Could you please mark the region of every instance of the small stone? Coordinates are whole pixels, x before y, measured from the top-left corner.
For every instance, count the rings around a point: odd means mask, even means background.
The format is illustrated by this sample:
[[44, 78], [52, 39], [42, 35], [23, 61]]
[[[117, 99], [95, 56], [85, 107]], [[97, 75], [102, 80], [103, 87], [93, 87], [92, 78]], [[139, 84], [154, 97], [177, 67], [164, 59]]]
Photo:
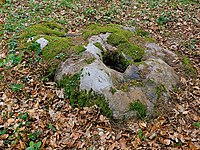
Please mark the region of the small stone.
[[39, 44], [40, 44], [41, 51], [45, 46], [49, 45], [48, 44], [48, 41], [46, 39], [42, 38], [39, 39], [35, 41]]

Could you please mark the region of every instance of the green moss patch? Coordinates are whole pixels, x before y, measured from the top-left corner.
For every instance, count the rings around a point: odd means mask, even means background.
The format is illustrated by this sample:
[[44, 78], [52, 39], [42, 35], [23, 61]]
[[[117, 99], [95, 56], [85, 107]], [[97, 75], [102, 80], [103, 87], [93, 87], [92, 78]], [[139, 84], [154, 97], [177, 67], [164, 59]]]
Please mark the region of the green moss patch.
[[162, 84], [161, 84], [157, 86], [156, 89], [156, 93], [158, 100], [160, 98], [163, 93], [167, 92], [165, 86]]
[[138, 101], [136, 101], [130, 104], [130, 110], [133, 111], [137, 111], [137, 114], [138, 118], [144, 118], [146, 115], [146, 106], [140, 102]]
[[108, 104], [104, 97], [102, 95], [98, 95], [92, 92], [93, 91], [88, 92], [84, 91], [80, 91], [79, 87], [80, 81], [80, 74], [77, 74], [70, 77], [68, 76], [63, 77], [63, 78], [60, 82], [59, 80], [58, 86], [64, 88], [65, 96], [69, 99], [71, 104], [73, 107], [77, 106], [82, 107], [87, 106], [91, 106], [95, 105], [99, 106], [102, 113], [103, 114], [107, 116], [107, 117], [111, 117], [112, 115], [112, 110], [110, 109]]
[[90, 64], [96, 60], [96, 58], [94, 56], [93, 58], [87, 59], [86, 62], [88, 64]]
[[104, 51], [103, 47], [102, 46], [99, 42], [94, 43], [95, 46], [101, 50]]
[[57, 57], [55, 56], [59, 57], [59, 53], [60, 55], [61, 53], [67, 55], [69, 55], [73, 53], [73, 51], [70, 51], [70, 47], [72, 46], [72, 43], [70, 38], [63, 38], [55, 36], [44, 36], [45, 39], [49, 41], [49, 44], [45, 47], [44, 48], [42, 51], [43, 57], [44, 55], [45, 60], [49, 60], [48, 61], [53, 59]]
[[133, 61], [141, 61], [142, 58], [144, 53], [144, 49], [141, 47], [137, 45], [133, 44], [130, 42], [129, 41], [126, 37], [120, 34], [112, 33], [108, 38], [108, 43], [117, 47], [119, 51], [123, 52], [126, 55], [130, 56]]
[[134, 62], [140, 62], [144, 54], [144, 49], [141, 47], [137, 45], [131, 44], [127, 42], [127, 43], [120, 44], [118, 47], [120, 51], [124, 53], [126, 55], [131, 57], [131, 60], [132, 58]]
[[83, 33], [83, 35], [85, 39], [93, 35], [97, 35], [101, 33], [108, 33], [106, 32], [115, 33], [120, 33], [124, 35], [124, 36], [131, 37], [132, 35], [133, 34], [129, 31], [122, 29], [119, 25], [113, 24], [102, 25], [100, 24], [91, 24], [93, 25], [89, 25], [88, 28], [87, 26]]
[[184, 68], [186, 75], [192, 76], [190, 77], [196, 76], [196, 71], [192, 65], [190, 59], [188, 57], [184, 56], [182, 59], [182, 62], [184, 66]]
[[128, 44], [129, 43], [128, 40], [123, 34], [119, 33], [113, 33], [108, 37], [107, 42], [112, 45], [117, 46], [121, 44]]
[[79, 54], [86, 50], [87, 49], [83, 46], [81, 45], [77, 45], [79, 46], [75, 46], [71, 48], [75, 50], [75, 52], [77, 52]]
[[[43, 58], [46, 62], [48, 62], [50, 66], [49, 65], [47, 76], [53, 76], [56, 68], [59, 63], [69, 57], [74, 53], [78, 54], [84, 51], [85, 49], [82, 42], [76, 42], [78, 41], [74, 39], [76, 37], [66, 37], [62, 35], [68, 34], [67, 33], [67, 29], [63, 26], [54, 22], [49, 22], [45, 21], [38, 24], [33, 25], [24, 30], [19, 38], [19, 42], [18, 44], [20, 49], [24, 51], [28, 51], [30, 52], [34, 51], [36, 55]], [[41, 38], [45, 38], [44, 39], [48, 40], [48, 45], [46, 46], [41, 50], [40, 48], [40, 44], [37, 43], [36, 40]], [[27, 41], [29, 40], [32, 39], [32, 41], [28, 42]]]
[[[73, 37], [64, 37], [63, 35], [67, 34], [67, 29], [63, 26], [54, 22], [47, 22], [45, 21], [38, 24], [33, 25], [29, 27], [21, 34], [19, 42], [20, 48], [21, 49], [27, 49], [31, 51], [35, 51], [35, 48], [34, 50], [33, 45], [37, 45], [35, 41], [40, 38], [43, 38], [49, 41], [48, 45], [43, 48], [45, 49], [41, 50], [43, 58], [47, 61], [50, 62], [54, 62], [56, 58], [57, 59], [65, 59], [68, 55], [69, 57], [72, 53], [76, 53], [78, 54], [84, 51], [85, 49], [83, 45], [82, 47], [82, 43], [75, 43], [73, 39]], [[34, 39], [30, 42], [27, 42], [29, 38], [33, 38]]]
[[67, 29], [66, 29], [61, 25], [54, 22], [41, 22], [41, 23], [34, 25], [31, 26], [24, 31], [24, 32], [21, 36], [21, 38], [27, 38], [32, 37], [38, 35], [42, 35], [57, 36], [62, 36], [67, 33]]
[[133, 33], [131, 31], [122, 29], [122, 27], [118, 25], [112, 24], [103, 25], [97, 24], [94, 24], [90, 25], [84, 30], [83, 35], [85, 39], [93, 35], [96, 35], [102, 33], [106, 33], [108, 32], [112, 34], [108, 37], [107, 42], [112, 45], [117, 47], [119, 50], [120, 51], [129, 56], [130, 56], [133, 61], [141, 61], [142, 58], [144, 54], [144, 50], [145, 48], [144, 46], [146, 42], [155, 42], [155, 40], [151, 38], [148, 32], [138, 29]]
[[149, 37], [150, 33], [149, 35], [149, 32], [136, 28], [135, 33], [136, 34], [140, 36]]

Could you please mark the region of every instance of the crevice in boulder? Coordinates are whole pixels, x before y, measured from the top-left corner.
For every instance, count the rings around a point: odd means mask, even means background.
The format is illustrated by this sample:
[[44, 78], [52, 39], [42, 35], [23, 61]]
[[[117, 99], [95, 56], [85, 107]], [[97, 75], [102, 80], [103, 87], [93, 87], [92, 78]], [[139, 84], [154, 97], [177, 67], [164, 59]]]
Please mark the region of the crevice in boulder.
[[129, 61], [127, 60], [126, 59], [121, 53], [122, 52], [114, 51], [107, 51], [103, 53], [103, 62], [106, 66], [110, 67], [110, 68], [122, 73], [124, 73], [127, 68], [129, 65]]

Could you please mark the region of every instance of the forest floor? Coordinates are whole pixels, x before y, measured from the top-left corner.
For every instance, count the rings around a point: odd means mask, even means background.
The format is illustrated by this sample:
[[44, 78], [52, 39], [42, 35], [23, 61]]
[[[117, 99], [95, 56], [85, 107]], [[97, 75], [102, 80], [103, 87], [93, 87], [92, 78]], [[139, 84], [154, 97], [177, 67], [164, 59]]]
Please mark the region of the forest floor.
[[[159, 0], [155, 1], [147, 0], [137, 0], [133, 1], [125, 0], [104, 0], [100, 1], [96, 0], [82, 0], [74, 2], [70, 0], [20, 0], [0, 0], [0, 20], [1, 24], [0, 29], [0, 101], [0, 149], [27, 149], [31, 150], [44, 149], [85, 149], [89, 150], [102, 149], [128, 149], [200, 149], [200, 41], [200, 4], [198, 0]], [[71, 32], [80, 32], [82, 28], [91, 23], [97, 23], [104, 24], [111, 23], [129, 26], [135, 26], [149, 32], [159, 45], [176, 53], [179, 57], [173, 66], [180, 78], [180, 83], [176, 91], [171, 92], [172, 97], [168, 104], [174, 108], [172, 110], [152, 120], [129, 120], [125, 123], [121, 122], [115, 122], [102, 115], [98, 107], [72, 108], [69, 103], [69, 100], [59, 95], [63, 91], [57, 87], [55, 82], [49, 80], [46, 75], [49, 64], [43, 61], [38, 61], [34, 52], [21, 52], [18, 48], [18, 38], [20, 34], [26, 27], [40, 22], [46, 20], [53, 20], [65, 26]]]

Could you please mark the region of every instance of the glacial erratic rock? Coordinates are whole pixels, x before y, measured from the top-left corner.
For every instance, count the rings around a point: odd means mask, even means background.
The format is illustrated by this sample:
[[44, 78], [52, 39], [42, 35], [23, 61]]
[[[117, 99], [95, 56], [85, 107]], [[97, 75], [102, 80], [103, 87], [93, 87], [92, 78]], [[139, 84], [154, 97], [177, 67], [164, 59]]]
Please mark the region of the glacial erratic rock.
[[[120, 32], [115, 35], [122, 35], [123, 41], [117, 39], [119, 44], [112, 45], [112, 42], [108, 42], [108, 39], [112, 32], [118, 32], [114, 30], [110, 32], [99, 33], [88, 38], [89, 43], [84, 47], [87, 49], [78, 56], [72, 56], [62, 63], [57, 70], [55, 77], [57, 81], [61, 80], [63, 76], [72, 76], [80, 72], [79, 90], [82, 91], [94, 91], [93, 92], [104, 96], [110, 108], [113, 112], [113, 117], [119, 119], [125, 117], [127, 118], [132, 117], [138, 117], [138, 110], [132, 105], [134, 109], [130, 109], [130, 105], [140, 101], [146, 108], [147, 116], [152, 116], [156, 110], [155, 107], [159, 99], [164, 104], [171, 97], [169, 92], [178, 83], [178, 77], [173, 69], [167, 61], [170, 54], [171, 59], [175, 59], [176, 55], [172, 52], [161, 48], [157, 44], [148, 42], [142, 46], [144, 47], [144, 54], [140, 62], [134, 62], [134, 57], [127, 55], [133, 53], [131, 48], [137, 48], [139, 51], [138, 47], [130, 45], [133, 44], [128, 41], [130, 34], [135, 35], [131, 32], [134, 32], [133, 28], [128, 28], [124, 27], [123, 29], [119, 28]], [[129, 60], [123, 56], [123, 48], [127, 47], [123, 44], [128, 44], [127, 48], [129, 49], [126, 55], [132, 59]], [[127, 65], [127, 66], [123, 71], [119, 71], [117, 68], [122, 66]], [[129, 30], [128, 39], [122, 30]], [[113, 54], [119, 54], [119, 56], [110, 56]], [[113, 61], [117, 65], [113, 67]], [[109, 54], [109, 57], [104, 56]], [[104, 59], [111, 59], [105, 61]]]

